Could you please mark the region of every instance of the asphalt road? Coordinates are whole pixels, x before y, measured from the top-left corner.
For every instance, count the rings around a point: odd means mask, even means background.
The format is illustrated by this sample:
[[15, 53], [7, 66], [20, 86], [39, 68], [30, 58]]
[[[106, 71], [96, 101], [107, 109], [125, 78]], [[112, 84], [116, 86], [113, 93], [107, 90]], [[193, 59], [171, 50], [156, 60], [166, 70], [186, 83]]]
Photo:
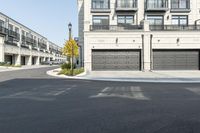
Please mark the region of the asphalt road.
[[200, 133], [200, 84], [178, 84], [156, 83], [146, 83], [108, 82], [98, 81], [78, 80], [60, 79], [48, 76], [45, 74], [47, 70], [54, 69], [52, 68], [43, 68], [38, 69], [10, 72], [6, 72], [0, 73], [0, 133]]

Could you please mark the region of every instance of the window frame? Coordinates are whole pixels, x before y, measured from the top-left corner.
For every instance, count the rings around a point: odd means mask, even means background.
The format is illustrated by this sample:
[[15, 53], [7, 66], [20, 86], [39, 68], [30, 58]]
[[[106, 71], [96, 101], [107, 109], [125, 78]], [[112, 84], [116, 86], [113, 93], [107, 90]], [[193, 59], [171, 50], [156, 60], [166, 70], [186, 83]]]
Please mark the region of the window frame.
[[[188, 24], [188, 15], [172, 15], [171, 21], [172, 19], [172, 25], [184, 26], [183, 24], [179, 23], [181, 22], [181, 18], [183, 20], [181, 17], [186, 17], [186, 25], [185, 25], [186, 27]], [[173, 24], [173, 17], [177, 17], [178, 18], [177, 21], [178, 19], [178, 24]]]
[[[135, 22], [134, 18], [136, 17], [133, 15], [117, 15], [117, 25], [133, 25]], [[127, 17], [132, 17], [132, 23], [127, 23]], [[119, 23], [119, 17], [123, 17], [124, 21], [124, 23]]]

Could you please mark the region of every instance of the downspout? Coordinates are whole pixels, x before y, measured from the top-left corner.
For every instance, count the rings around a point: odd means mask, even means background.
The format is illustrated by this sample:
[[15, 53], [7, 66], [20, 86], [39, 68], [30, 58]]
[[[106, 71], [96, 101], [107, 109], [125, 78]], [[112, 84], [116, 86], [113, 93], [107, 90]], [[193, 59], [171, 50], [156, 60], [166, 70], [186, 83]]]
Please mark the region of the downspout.
[[141, 35], [142, 39], [142, 44], [141, 57], [141, 70], [144, 71], [144, 34]]
[[153, 69], [153, 46], [152, 45], [153, 35], [151, 33], [150, 38], [150, 71], [154, 70]]

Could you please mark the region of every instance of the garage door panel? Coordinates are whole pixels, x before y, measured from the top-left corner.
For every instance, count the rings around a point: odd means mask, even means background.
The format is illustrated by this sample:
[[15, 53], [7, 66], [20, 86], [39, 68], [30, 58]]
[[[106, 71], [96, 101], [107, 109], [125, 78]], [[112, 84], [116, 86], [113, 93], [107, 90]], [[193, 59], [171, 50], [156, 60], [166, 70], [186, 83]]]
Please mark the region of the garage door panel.
[[167, 50], [169, 51], [163, 50], [154, 50], [153, 53], [153, 69], [156, 70], [199, 70], [199, 51], [197, 50]]
[[140, 70], [140, 50], [93, 50], [92, 53], [92, 70]]

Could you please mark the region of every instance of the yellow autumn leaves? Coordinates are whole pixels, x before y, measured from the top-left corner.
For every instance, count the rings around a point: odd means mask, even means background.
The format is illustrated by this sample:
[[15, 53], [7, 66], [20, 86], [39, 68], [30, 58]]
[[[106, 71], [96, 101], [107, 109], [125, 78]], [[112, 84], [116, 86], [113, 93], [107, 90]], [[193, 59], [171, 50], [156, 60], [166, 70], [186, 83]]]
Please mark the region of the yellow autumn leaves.
[[67, 41], [66, 42], [62, 51], [64, 55], [68, 56], [69, 57], [78, 57], [79, 55], [79, 49], [78, 45], [76, 41], [72, 39], [71, 39]]

